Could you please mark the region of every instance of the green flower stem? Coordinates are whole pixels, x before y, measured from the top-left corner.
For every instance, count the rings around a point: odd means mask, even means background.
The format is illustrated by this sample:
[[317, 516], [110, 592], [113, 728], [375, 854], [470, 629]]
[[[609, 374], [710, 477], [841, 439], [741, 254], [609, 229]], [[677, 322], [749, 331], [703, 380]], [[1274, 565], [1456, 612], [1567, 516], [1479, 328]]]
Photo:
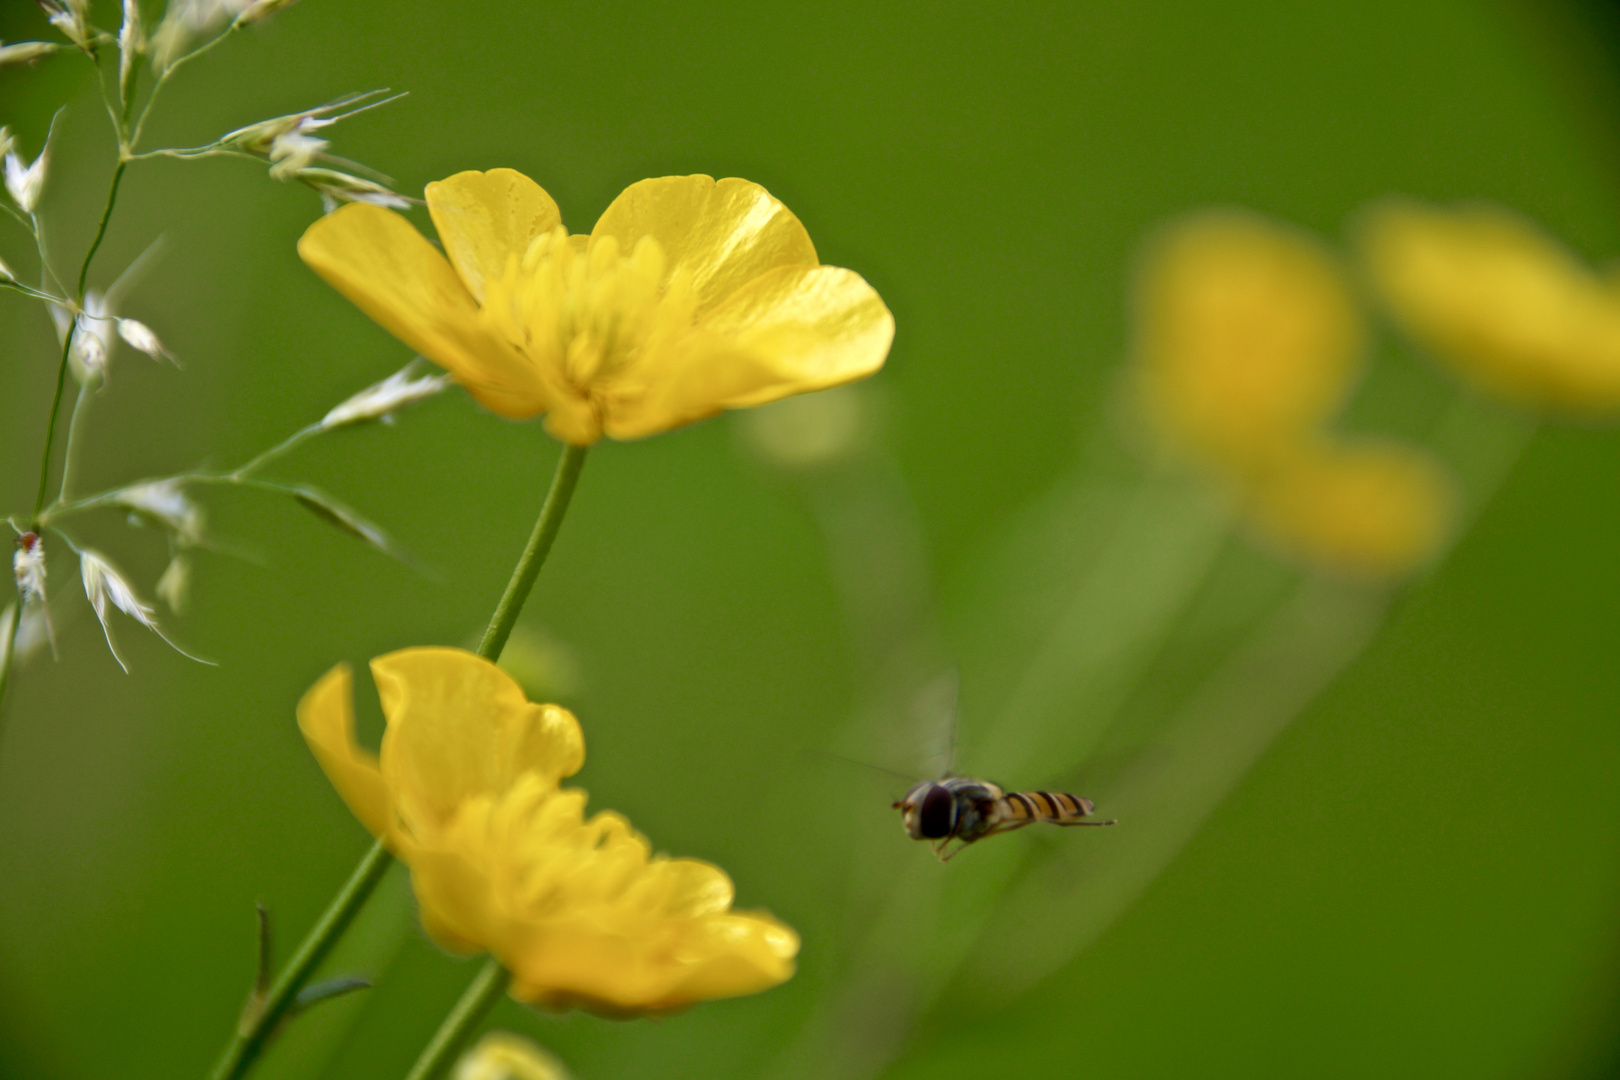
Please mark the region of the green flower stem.
[[493, 660], [499, 657], [554, 541], [568, 507], [589, 447], [569, 444], [565, 447], [556, 469], [550, 489], [533, 532], [477, 650], [478, 655]]
[[[210, 1074], [210, 1080], [239, 1080], [247, 1074], [295, 1001], [299, 991], [339, 939], [392, 864], [393, 858], [378, 840], [369, 851], [263, 998], [251, 1001], [229, 1045]], [[498, 658], [555, 539], [571, 499], [588, 448], [566, 446], [533, 531], [477, 651], [490, 661]], [[509, 981], [507, 973], [492, 960], [431, 1044], [417, 1068], [436, 1069], [441, 1058], [459, 1051], [465, 1037], [460, 1028], [470, 1028], [497, 1000]]]
[[453, 1062], [471, 1039], [481, 1021], [506, 992], [512, 976], [496, 959], [490, 958], [441, 1025], [408, 1074], [406, 1080], [437, 1080]]
[[[570, 502], [589, 447], [568, 444], [559, 459], [552, 483], [534, 530], [478, 648], [478, 654], [492, 660], [498, 658], [555, 539]], [[512, 976], [496, 959], [490, 958], [442, 1024], [409, 1073], [406, 1080], [433, 1080], [442, 1075], [466, 1046], [481, 1021], [506, 992]]]
[[128, 164], [128, 160], [121, 156], [112, 176], [106, 202], [93, 240], [81, 264], [74, 300], [75, 310], [64, 337], [53, 399], [47, 426], [47, 436], [42, 457], [39, 482], [34, 509], [36, 522], [46, 503], [55, 433], [63, 396], [72, 345], [77, 327], [77, 316], [84, 302], [88, 273], [94, 258], [105, 236], [110, 218], [115, 206], [121, 181]]
[[376, 841], [262, 999], [251, 1001], [238, 1025], [235, 1035], [210, 1075], [211, 1080], [223, 1080], [245, 1075], [296, 999], [298, 992], [337, 942], [394, 861], [381, 842]]

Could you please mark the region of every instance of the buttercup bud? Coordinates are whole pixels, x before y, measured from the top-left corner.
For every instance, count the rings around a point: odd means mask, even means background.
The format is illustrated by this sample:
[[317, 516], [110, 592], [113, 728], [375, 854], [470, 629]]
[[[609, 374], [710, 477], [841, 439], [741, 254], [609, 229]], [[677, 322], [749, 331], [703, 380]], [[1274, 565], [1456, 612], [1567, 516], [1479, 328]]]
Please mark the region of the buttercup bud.
[[454, 1080], [567, 1080], [568, 1073], [557, 1060], [529, 1039], [508, 1032], [491, 1031], [460, 1058], [453, 1075]]

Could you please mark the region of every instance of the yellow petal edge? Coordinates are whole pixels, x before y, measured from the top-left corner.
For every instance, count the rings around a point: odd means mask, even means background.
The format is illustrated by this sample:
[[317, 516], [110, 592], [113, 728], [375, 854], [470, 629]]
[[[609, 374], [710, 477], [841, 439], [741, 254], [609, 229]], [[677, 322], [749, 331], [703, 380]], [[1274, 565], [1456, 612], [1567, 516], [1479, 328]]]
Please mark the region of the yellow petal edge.
[[351, 672], [341, 664], [317, 681], [298, 706], [299, 725], [318, 761], [358, 818], [410, 867], [424, 929], [442, 946], [457, 953], [491, 952], [513, 973], [512, 996], [549, 1008], [581, 1007], [608, 1015], [629, 1016], [678, 1010], [701, 1000], [759, 992], [791, 977], [800, 940], [791, 928], [767, 914], [732, 910], [733, 885], [722, 869], [699, 860], [653, 855], [647, 839], [611, 810], [585, 817], [585, 792], [556, 786], [583, 764], [584, 742], [573, 714], [557, 706], [528, 703], [514, 681], [492, 663], [459, 649], [423, 648], [390, 653], [371, 663], [388, 725], [378, 759], [354, 742]]

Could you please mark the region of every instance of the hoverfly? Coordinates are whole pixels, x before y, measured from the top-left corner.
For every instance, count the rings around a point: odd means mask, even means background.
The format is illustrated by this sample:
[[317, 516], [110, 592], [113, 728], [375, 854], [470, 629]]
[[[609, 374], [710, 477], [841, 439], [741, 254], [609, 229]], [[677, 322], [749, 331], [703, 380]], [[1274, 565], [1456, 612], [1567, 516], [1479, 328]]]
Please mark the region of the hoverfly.
[[[1041, 821], [1062, 826], [1106, 826], [1116, 824], [1113, 819], [1098, 821], [1082, 820], [1095, 812], [1092, 801], [1069, 793], [1036, 791], [1005, 792], [1001, 787], [988, 781], [964, 777], [949, 777], [940, 781], [924, 781], [915, 785], [902, 800], [893, 803], [893, 808], [902, 810], [904, 826], [912, 839], [937, 840], [934, 850], [944, 862], [975, 841]], [[952, 839], [961, 841], [955, 851], [945, 852]]]
[[[916, 783], [902, 799], [893, 803], [893, 808], [901, 810], [906, 831], [912, 839], [937, 841], [933, 850], [945, 862], [972, 842], [1039, 822], [1063, 826], [1106, 826], [1116, 824], [1113, 819], [1102, 821], [1083, 820], [1095, 812], [1092, 801], [1066, 792], [1026, 791], [1005, 792], [1001, 786], [985, 780], [951, 775], [947, 766], [945, 778]], [[946, 749], [948, 757], [954, 757], [955, 705], [956, 682], [954, 672], [927, 689], [924, 694], [946, 700], [935, 702], [948, 719], [950, 736]], [[960, 842], [952, 852], [945, 851], [952, 839]]]

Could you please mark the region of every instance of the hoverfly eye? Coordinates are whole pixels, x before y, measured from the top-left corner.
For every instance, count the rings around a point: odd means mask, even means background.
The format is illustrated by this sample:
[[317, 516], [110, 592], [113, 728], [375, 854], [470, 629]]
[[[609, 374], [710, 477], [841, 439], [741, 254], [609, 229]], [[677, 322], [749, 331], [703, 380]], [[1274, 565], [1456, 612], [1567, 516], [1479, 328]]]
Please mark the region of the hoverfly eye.
[[936, 784], [931, 787], [923, 798], [919, 809], [918, 824], [921, 837], [928, 839], [939, 839], [950, 835], [953, 823], [954, 797], [944, 786]]

